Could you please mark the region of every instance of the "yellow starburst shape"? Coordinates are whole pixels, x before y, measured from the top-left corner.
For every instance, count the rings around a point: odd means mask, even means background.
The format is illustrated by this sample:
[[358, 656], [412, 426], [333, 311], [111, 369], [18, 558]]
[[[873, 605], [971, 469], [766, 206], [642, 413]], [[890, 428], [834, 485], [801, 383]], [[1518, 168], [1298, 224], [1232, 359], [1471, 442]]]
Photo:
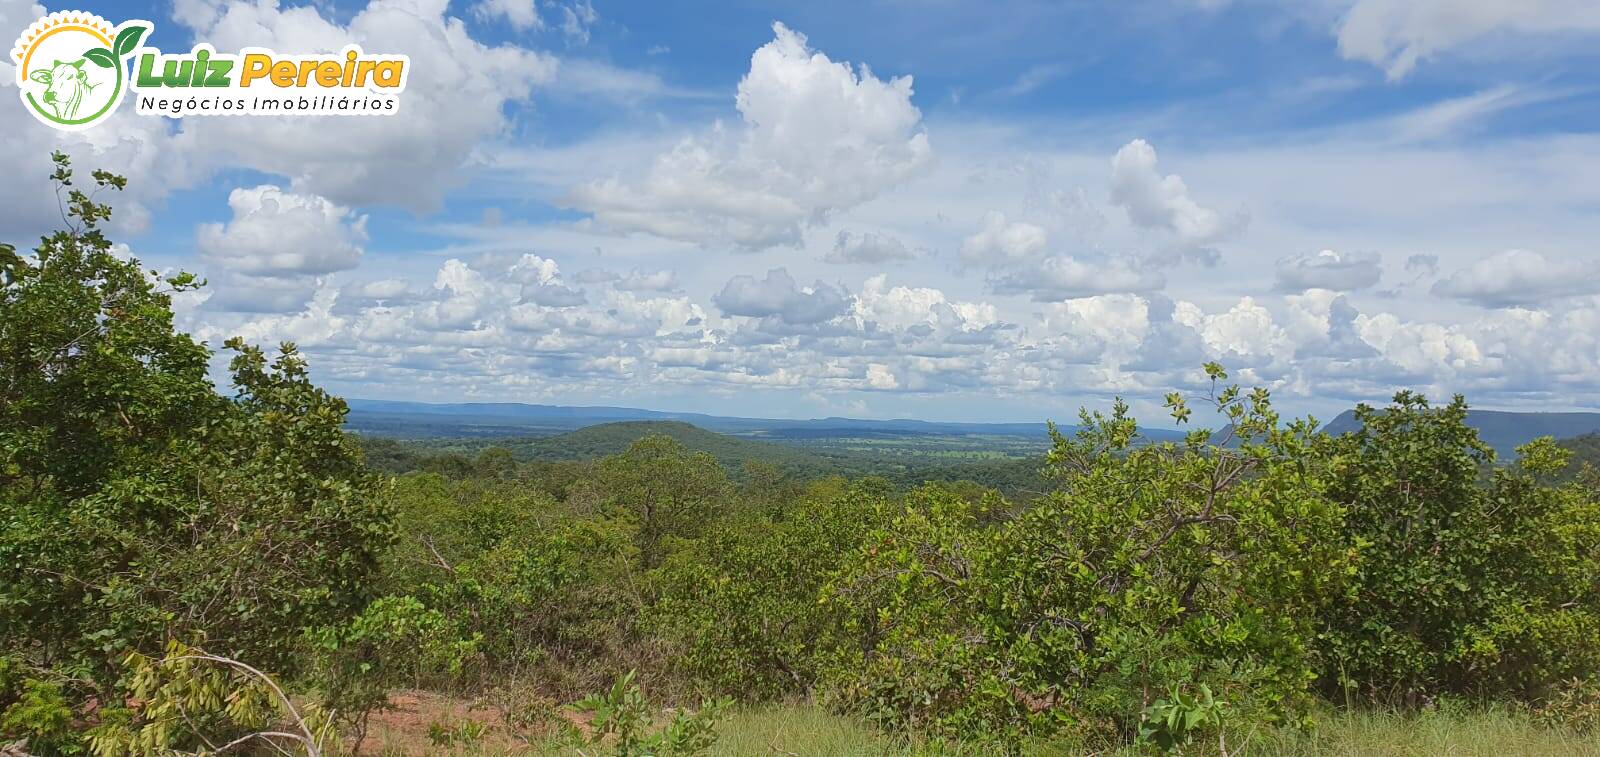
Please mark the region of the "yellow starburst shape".
[[94, 13], [67, 10], [50, 13], [33, 22], [17, 39], [11, 51], [11, 59], [16, 65], [17, 91], [27, 109], [44, 125], [63, 130], [87, 129], [105, 119], [116, 108], [127, 88], [125, 61], [138, 48], [140, 40], [154, 28], [147, 22], [133, 19], [116, 26]]
[[108, 46], [112, 43], [113, 25], [96, 14], [78, 11], [56, 11], [33, 22], [17, 39], [10, 53], [13, 62], [19, 66], [19, 72], [35, 47], [49, 36], [66, 31], [78, 31], [90, 34]]

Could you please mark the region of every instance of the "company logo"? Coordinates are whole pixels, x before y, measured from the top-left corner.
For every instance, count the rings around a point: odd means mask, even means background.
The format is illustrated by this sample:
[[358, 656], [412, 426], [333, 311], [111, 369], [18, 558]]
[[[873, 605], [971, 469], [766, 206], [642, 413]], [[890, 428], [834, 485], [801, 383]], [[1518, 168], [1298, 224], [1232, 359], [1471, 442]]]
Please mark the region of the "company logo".
[[10, 54], [16, 67], [19, 92], [25, 107], [42, 123], [62, 130], [80, 130], [95, 125], [114, 112], [127, 88], [124, 60], [132, 54], [153, 26], [148, 22], [133, 19], [115, 27], [97, 15], [73, 11], [62, 11], [49, 14], [30, 25], [18, 39]]
[[175, 118], [198, 115], [390, 115], [398, 111], [398, 95], [405, 89], [410, 61], [406, 55], [367, 54], [357, 45], [348, 45], [335, 54], [279, 54], [267, 48], [249, 47], [226, 54], [205, 43], [196, 43], [188, 53], [170, 54], [140, 44], [154, 28], [148, 21], [131, 20], [114, 27], [95, 14], [62, 10], [39, 19], [22, 34], [12, 51], [21, 98], [37, 119], [54, 128], [74, 131], [96, 125], [114, 112], [127, 90], [134, 92], [137, 113]]

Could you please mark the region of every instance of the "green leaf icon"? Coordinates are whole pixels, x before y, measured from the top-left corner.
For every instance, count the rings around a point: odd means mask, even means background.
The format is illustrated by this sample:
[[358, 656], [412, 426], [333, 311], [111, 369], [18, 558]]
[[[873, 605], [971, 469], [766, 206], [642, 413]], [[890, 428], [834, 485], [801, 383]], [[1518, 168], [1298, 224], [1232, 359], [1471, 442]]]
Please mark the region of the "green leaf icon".
[[116, 58], [121, 58], [131, 53], [137, 48], [142, 37], [151, 30], [149, 26], [127, 26], [117, 34], [113, 46]]
[[93, 48], [85, 51], [84, 58], [103, 68], [110, 68], [115, 65], [115, 61], [110, 51], [104, 48]]

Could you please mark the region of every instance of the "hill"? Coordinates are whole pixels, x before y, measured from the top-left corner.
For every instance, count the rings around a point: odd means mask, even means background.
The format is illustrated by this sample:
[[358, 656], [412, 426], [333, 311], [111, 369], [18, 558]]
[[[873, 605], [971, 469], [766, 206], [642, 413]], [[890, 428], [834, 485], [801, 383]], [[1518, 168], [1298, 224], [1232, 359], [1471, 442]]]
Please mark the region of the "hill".
[[590, 426], [559, 435], [509, 443], [497, 441], [497, 446], [507, 447], [519, 460], [588, 460], [621, 453], [637, 440], [648, 435], [666, 435], [692, 450], [709, 453], [728, 469], [738, 471], [746, 462], [764, 462], [787, 468], [824, 468], [834, 463], [828, 457], [781, 445], [720, 434], [680, 421], [624, 421]]
[[348, 428], [361, 432], [410, 437], [527, 436], [551, 435], [589, 426], [626, 421], [679, 421], [718, 433], [748, 435], [775, 435], [789, 438], [827, 436], [930, 436], [993, 435], [1046, 439], [1044, 420], [1022, 423], [976, 423], [891, 419], [880, 420], [831, 417], [808, 419], [748, 418], [606, 406], [566, 406], [513, 403], [428, 403], [349, 399]]
[[[1501, 459], [1513, 455], [1516, 447], [1543, 436], [1565, 439], [1600, 432], [1600, 413], [1572, 412], [1557, 413], [1469, 410], [1466, 423], [1478, 431], [1482, 440], [1493, 448]], [[1351, 409], [1341, 414], [1323, 428], [1324, 432], [1335, 435], [1357, 431], [1360, 427]]]

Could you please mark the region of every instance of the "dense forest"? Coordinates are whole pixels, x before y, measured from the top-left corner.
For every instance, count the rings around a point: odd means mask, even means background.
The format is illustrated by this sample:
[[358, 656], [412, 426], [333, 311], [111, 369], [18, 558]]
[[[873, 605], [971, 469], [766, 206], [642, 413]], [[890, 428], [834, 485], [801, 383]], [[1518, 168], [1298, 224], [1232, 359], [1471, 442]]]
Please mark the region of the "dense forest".
[[346, 405], [311, 382], [305, 357], [287, 343], [274, 355], [232, 339], [226, 388], [207, 377], [213, 350], [174, 329], [171, 295], [200, 285], [189, 275], [158, 276], [116, 253], [101, 229], [120, 178], [97, 171], [86, 191], [62, 155], [55, 156], [69, 223], [28, 253], [0, 247], [0, 754], [340, 753], [375, 751], [374, 727], [401, 690], [489, 703], [495, 722], [462, 717], [432, 723], [421, 753], [485, 748], [491, 727], [507, 751], [690, 755], [716, 749], [735, 713], [796, 702], [850, 719], [899, 749], [937, 753], [1250, 752], [1285, 734], [1316, 733], [1326, 712], [1468, 710], [1507, 713], [1590, 746], [1600, 722], [1600, 491], [1571, 458], [1594, 456], [1595, 440], [1531, 442], [1503, 461], [1470, 428], [1462, 397], [1437, 404], [1403, 391], [1386, 408], [1360, 407], [1358, 429], [1335, 437], [1277, 413], [1268, 392], [1232, 386], [1222, 365], [1206, 365], [1210, 387], [1166, 398], [1171, 422], [1185, 424], [1200, 405], [1228, 419], [1226, 432], [1193, 431], [1180, 441], [1145, 441], [1125, 405], [1083, 414], [1071, 434], [1054, 429], [1044, 459], [974, 463], [974, 468], [875, 471], [802, 450], [709, 436], [692, 427], [599, 426], [583, 435], [454, 449], [358, 437], [343, 430]]

